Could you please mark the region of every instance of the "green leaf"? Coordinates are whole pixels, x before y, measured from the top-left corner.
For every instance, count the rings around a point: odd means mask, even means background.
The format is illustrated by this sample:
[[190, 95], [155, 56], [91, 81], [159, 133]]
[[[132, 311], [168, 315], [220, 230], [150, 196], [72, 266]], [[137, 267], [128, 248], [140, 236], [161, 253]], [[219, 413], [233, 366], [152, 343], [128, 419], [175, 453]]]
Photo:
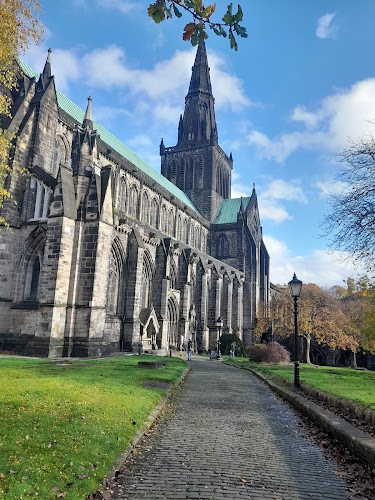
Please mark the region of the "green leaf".
[[182, 14], [178, 9], [174, 3], [173, 5], [174, 13], [177, 18], [181, 18], [182, 16]]
[[221, 26], [219, 26], [219, 28], [221, 36], [225, 37], [225, 38], [227, 37], [227, 33], [223, 27]]
[[238, 22], [242, 21], [243, 19], [243, 13], [242, 9], [240, 5], [238, 5], [238, 9], [237, 12], [234, 17], [235, 17], [235, 21]]
[[236, 51], [238, 50], [238, 45], [232, 32], [231, 30], [229, 33], [230, 47]]
[[159, 23], [163, 21], [165, 18], [165, 12], [166, 8], [165, 1], [158, 1], [153, 4], [150, 5], [148, 9], [148, 15], [153, 19], [155, 23]]
[[219, 30], [216, 26], [215, 28], [215, 25], [210, 25], [211, 28], [217, 36], [221, 36], [222, 35], [220, 29]]
[[236, 23], [234, 23], [233, 28], [237, 34], [238, 35], [244, 38], [247, 38], [248, 36], [247, 32], [245, 27], [243, 27]]

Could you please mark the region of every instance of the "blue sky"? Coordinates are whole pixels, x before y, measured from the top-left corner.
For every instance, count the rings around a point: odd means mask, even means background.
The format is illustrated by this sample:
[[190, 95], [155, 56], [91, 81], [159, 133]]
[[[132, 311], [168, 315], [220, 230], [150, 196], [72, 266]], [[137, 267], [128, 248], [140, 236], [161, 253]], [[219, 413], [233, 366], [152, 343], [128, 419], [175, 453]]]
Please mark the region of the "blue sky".
[[[264, 238], [271, 257], [271, 280], [275, 283], [288, 283], [295, 271], [301, 280], [327, 286], [340, 285], [345, 278], [361, 272], [341, 260], [342, 255], [327, 253], [327, 239], [319, 237], [322, 217], [327, 210], [327, 194], [343, 187], [333, 180], [339, 168], [336, 155], [353, 140], [370, 133], [375, 121], [375, 31], [373, 27], [375, 4], [372, 0], [283, 0], [241, 0], [249, 38], [239, 40], [239, 52], [231, 51], [227, 40], [210, 35], [207, 46], [220, 144], [227, 153], [232, 152], [234, 160], [232, 197], [249, 195], [255, 182], [259, 203]], [[40, 46], [31, 48], [22, 58], [37, 71], [42, 71], [48, 47], [52, 48], [52, 66], [58, 88], [81, 107], [85, 108], [88, 95], [93, 97], [93, 117], [160, 172], [159, 142], [163, 136], [165, 146], [176, 145], [178, 118], [183, 109], [195, 53], [190, 44], [182, 41], [182, 28], [190, 19], [175, 20], [156, 25], [146, 14], [149, 1], [107, 0], [42, 0], [45, 37]], [[228, 3], [221, 0], [216, 2], [218, 12], [223, 11]]]

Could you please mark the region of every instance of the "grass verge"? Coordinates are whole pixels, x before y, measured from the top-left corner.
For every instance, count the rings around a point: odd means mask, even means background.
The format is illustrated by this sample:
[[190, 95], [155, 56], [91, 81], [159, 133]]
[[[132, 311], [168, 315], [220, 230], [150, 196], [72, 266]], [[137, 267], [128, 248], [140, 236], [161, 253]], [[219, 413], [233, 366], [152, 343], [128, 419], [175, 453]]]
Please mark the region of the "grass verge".
[[[359, 404], [375, 411], [375, 371], [356, 370], [348, 368], [321, 366], [317, 367], [306, 364], [300, 364], [300, 374], [301, 382], [317, 389], [327, 394]], [[290, 363], [283, 365], [274, 365], [259, 363], [252, 363], [246, 358], [235, 358], [233, 361], [228, 358], [229, 361], [239, 366], [248, 366], [262, 372], [285, 379], [292, 382], [294, 377], [294, 365]]]
[[[142, 385], [143, 381], [150, 380], [175, 383], [186, 368], [186, 363], [177, 358], [166, 358], [147, 356], [129, 356], [96, 360], [59, 362], [47, 360], [16, 358], [0, 358], [1, 381], [0, 398], [0, 498], [19, 499], [29, 498], [56, 499], [84, 499], [87, 495], [101, 486], [103, 479], [120, 453], [124, 451], [137, 431], [164, 394], [165, 390]], [[166, 367], [161, 369], [141, 369], [136, 366], [139, 360], [167, 361]]]

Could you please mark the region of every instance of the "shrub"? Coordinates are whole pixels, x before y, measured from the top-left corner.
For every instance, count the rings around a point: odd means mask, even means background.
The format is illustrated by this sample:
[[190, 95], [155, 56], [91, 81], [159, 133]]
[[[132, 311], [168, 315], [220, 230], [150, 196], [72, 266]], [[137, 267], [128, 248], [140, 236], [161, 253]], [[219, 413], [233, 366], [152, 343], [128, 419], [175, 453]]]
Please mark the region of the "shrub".
[[245, 355], [252, 361], [256, 362], [275, 363], [284, 363], [290, 361], [290, 354], [288, 350], [280, 344], [276, 342], [273, 342], [269, 344], [255, 344], [254, 346], [246, 347], [245, 351]]
[[220, 349], [222, 354], [229, 355], [233, 343], [235, 343], [235, 352], [236, 356], [240, 357], [243, 356], [243, 346], [242, 342], [238, 336], [234, 333], [232, 334], [224, 333], [220, 338]]

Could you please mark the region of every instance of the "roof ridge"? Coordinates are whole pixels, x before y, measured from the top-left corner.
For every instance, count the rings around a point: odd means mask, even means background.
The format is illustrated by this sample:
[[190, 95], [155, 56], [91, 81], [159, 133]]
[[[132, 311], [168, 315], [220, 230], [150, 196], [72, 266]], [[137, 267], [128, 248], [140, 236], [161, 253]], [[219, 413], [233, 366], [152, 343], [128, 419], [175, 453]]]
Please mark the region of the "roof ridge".
[[[98, 131], [102, 141], [112, 147], [115, 151], [138, 167], [144, 173], [149, 176], [173, 195], [177, 197], [180, 201], [199, 214], [198, 210], [188, 196], [159, 172], [152, 167], [143, 159], [139, 156], [117, 137], [98, 122], [93, 119], [93, 128]], [[64, 94], [60, 90], [56, 89], [57, 98], [59, 107], [75, 120], [79, 123], [83, 122], [85, 111]], [[39, 74], [23, 61], [18, 59], [21, 69], [30, 77], [38, 78]], [[75, 117], [73, 113], [77, 114]]]

